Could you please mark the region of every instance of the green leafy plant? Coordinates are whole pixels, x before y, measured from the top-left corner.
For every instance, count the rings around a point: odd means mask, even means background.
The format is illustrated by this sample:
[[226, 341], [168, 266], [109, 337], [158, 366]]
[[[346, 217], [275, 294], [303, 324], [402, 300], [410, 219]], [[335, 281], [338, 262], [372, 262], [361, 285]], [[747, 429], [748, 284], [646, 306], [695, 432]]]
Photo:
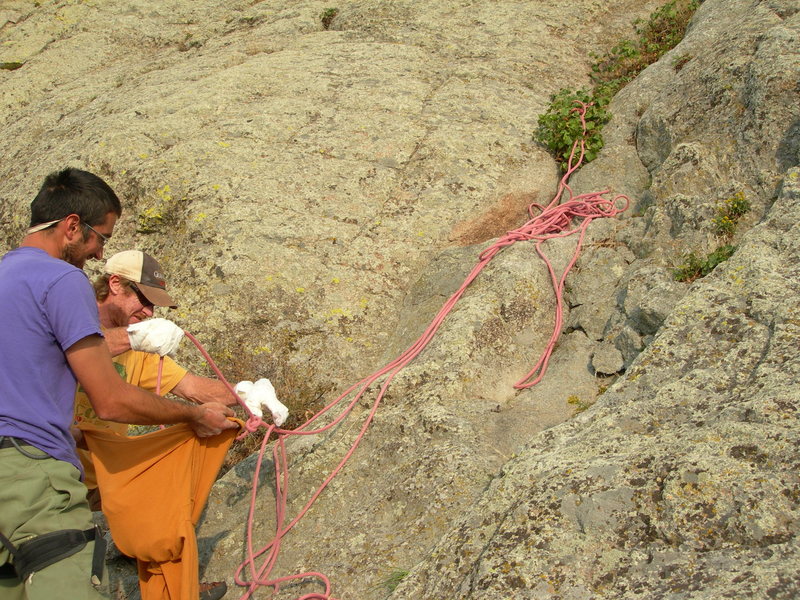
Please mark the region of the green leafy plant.
[[[736, 250], [736, 246], [729, 244], [725, 244], [720, 246], [703, 259], [692, 253], [685, 254], [683, 258], [684, 262], [672, 271], [674, 278], [679, 281], [691, 282], [708, 274], [719, 264], [729, 259]], [[730, 240], [734, 235], [740, 218], [750, 211], [751, 206], [744, 193], [740, 191], [718, 204], [716, 214], [712, 221], [716, 234], [725, 240]]]
[[684, 35], [688, 22], [700, 4], [699, 0], [674, 0], [667, 3], [652, 13], [647, 21], [639, 19], [633, 23], [638, 37], [636, 41], [622, 40], [604, 55], [591, 55], [598, 60], [592, 65], [592, 81], [604, 95], [612, 95], [633, 79], [645, 68], [656, 61], [680, 42]]
[[[611, 117], [606, 108], [612, 97], [623, 87], [632, 80], [647, 66], [657, 60], [676, 45], [682, 38], [689, 20], [699, 5], [701, 0], [672, 0], [651, 14], [647, 21], [638, 20], [633, 23], [638, 37], [635, 41], [623, 39], [613, 46], [609, 52], [603, 55], [591, 54], [596, 60], [592, 67], [591, 77], [593, 85], [592, 91], [563, 89], [551, 97], [551, 103], [546, 113], [540, 116], [534, 139], [545, 145], [563, 169], [567, 169], [569, 154], [573, 145], [583, 134], [578, 116], [569, 111], [576, 107], [575, 100], [589, 104], [591, 108], [587, 112], [586, 152], [583, 163], [591, 162], [596, 157], [603, 145], [601, 130]], [[690, 59], [683, 56], [681, 66]]]
[[689, 21], [700, 4], [701, 0], [674, 0], [667, 3], [652, 13], [647, 21], [639, 20], [635, 22], [639, 38], [638, 45], [648, 64], [656, 61], [668, 51], [675, 47], [683, 38]]
[[334, 19], [339, 13], [339, 8], [327, 8], [320, 14], [320, 19], [324, 29], [329, 29]]
[[724, 245], [719, 247], [703, 259], [692, 253], [684, 254], [684, 263], [678, 267], [672, 270], [674, 278], [678, 281], [687, 282], [691, 282], [708, 274], [719, 264], [729, 259], [736, 250], [736, 246], [730, 245]]
[[593, 58], [598, 59], [593, 63], [591, 78], [596, 90], [605, 97], [612, 97], [616, 92], [633, 79], [647, 65], [641, 65], [641, 53], [635, 44], [629, 40], [622, 40], [603, 56], [592, 54]]
[[[589, 162], [595, 158], [603, 146], [603, 140], [600, 132], [611, 116], [605, 109], [607, 101], [593, 96], [586, 90], [573, 91], [566, 89], [562, 89], [551, 97], [551, 102], [547, 111], [539, 117], [536, 139], [545, 145], [558, 162], [562, 169], [567, 169], [573, 145], [583, 136], [583, 125], [576, 109], [583, 103], [587, 105], [585, 117], [586, 126], [585, 143], [585, 162]], [[578, 159], [578, 147], [574, 160]]]

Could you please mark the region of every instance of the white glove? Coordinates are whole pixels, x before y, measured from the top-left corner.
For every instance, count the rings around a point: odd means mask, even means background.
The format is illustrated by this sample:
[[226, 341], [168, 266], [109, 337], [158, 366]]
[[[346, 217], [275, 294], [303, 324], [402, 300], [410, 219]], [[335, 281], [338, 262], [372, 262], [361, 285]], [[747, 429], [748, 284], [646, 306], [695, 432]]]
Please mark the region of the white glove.
[[268, 379], [264, 378], [258, 380], [254, 383], [249, 381], [242, 381], [236, 384], [234, 390], [246, 404], [251, 413], [260, 418], [264, 415], [262, 407], [266, 407], [271, 413], [274, 424], [279, 427], [283, 424], [288, 416], [288, 408], [277, 399], [274, 388]]
[[153, 318], [129, 325], [127, 329], [131, 349], [146, 352], [158, 354], [162, 356], [174, 353], [184, 335], [184, 331], [171, 321], [161, 318]]

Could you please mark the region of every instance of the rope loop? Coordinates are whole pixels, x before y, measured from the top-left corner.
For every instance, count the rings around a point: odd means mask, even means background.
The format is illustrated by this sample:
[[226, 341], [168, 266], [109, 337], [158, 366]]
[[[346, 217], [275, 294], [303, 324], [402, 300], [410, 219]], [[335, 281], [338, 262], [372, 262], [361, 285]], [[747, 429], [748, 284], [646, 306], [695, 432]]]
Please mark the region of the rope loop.
[[[528, 207], [529, 221], [519, 228], [508, 232], [480, 253], [478, 262], [457, 291], [448, 299], [420, 338], [392, 362], [347, 389], [337, 398], [294, 430], [284, 430], [267, 423], [252, 413], [223, 376], [208, 354], [194, 337], [185, 332], [201, 352], [210, 366], [249, 416], [239, 440], [263, 427], [268, 428], [259, 449], [253, 477], [246, 533], [247, 557], [238, 567], [234, 576], [235, 583], [247, 589], [239, 600], [248, 600], [260, 586], [269, 586], [277, 595], [282, 584], [315, 578], [323, 584], [325, 592], [315, 592], [303, 595], [297, 600], [333, 600], [329, 579], [321, 573], [309, 572], [275, 578], [270, 578], [283, 538], [307, 512], [319, 496], [354, 453], [372, 421], [389, 385], [398, 372], [418, 356], [430, 341], [447, 315], [472, 281], [500, 250], [521, 241], [534, 241], [536, 251], [548, 270], [556, 301], [556, 312], [553, 330], [549, 341], [532, 370], [514, 385], [517, 390], [535, 386], [544, 377], [549, 359], [561, 331], [563, 320], [563, 292], [566, 277], [578, 259], [587, 227], [593, 219], [612, 217], [627, 209], [629, 202], [627, 196], [619, 195], [611, 200], [602, 197], [607, 191], [574, 196], [568, 184], [569, 177], [579, 166], [584, 158], [586, 129], [585, 114], [589, 104], [580, 103], [572, 111], [578, 111], [584, 130], [584, 136], [573, 144], [566, 172], [561, 179], [556, 194], [547, 206], [532, 202]], [[349, 450], [313, 494], [296, 516], [287, 524], [288, 461], [285, 445], [288, 436], [319, 434], [334, 427], [346, 418], [361, 398], [375, 382], [383, 380], [367, 415]], [[272, 540], [258, 551], [253, 548], [253, 529], [259, 476], [268, 441], [273, 432], [277, 436], [272, 450], [275, 475], [275, 534]], [[571, 260], [558, 277], [542, 248], [544, 241], [576, 235], [578, 239]], [[313, 429], [311, 424], [349, 396], [349, 401], [343, 410], [326, 425]], [[260, 569], [256, 564], [256, 559], [265, 556]], [[568, 200], [560, 202], [565, 191], [570, 195]]]
[[261, 426], [270, 427], [262, 419], [255, 415], [251, 414], [249, 418], [245, 421], [244, 428], [243, 426], [244, 431], [236, 437], [236, 441], [240, 441], [249, 435], [256, 432]]

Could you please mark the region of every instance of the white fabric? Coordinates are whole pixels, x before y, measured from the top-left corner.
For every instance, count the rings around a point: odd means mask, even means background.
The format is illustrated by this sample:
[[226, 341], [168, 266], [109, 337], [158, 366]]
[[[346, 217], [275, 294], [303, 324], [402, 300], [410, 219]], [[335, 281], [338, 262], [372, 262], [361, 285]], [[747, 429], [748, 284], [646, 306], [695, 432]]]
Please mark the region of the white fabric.
[[177, 349], [184, 335], [184, 331], [171, 321], [161, 318], [154, 318], [129, 325], [127, 330], [131, 348], [135, 350], [158, 354], [162, 356], [173, 354]]
[[254, 383], [250, 381], [242, 381], [236, 384], [234, 390], [241, 398], [245, 403], [250, 411], [261, 419], [263, 415], [263, 407], [267, 408], [271, 412], [273, 421], [279, 428], [285, 421], [288, 416], [288, 408], [280, 402], [277, 398], [274, 388], [268, 379], [263, 378], [258, 380]]

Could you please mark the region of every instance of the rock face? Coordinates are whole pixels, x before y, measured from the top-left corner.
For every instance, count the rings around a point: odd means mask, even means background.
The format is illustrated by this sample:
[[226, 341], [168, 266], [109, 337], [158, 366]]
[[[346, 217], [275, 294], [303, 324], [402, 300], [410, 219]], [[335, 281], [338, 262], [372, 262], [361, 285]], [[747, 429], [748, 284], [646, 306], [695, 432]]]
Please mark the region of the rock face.
[[[592, 222], [576, 269], [567, 280], [564, 329], [543, 382], [527, 391], [511, 387], [534, 365], [553, 328], [554, 299], [548, 275], [531, 244], [518, 243], [501, 252], [467, 290], [423, 353], [394, 378], [363, 440], [347, 464], [283, 541], [273, 576], [315, 571], [329, 576], [334, 597], [437, 598], [795, 597], [798, 593], [798, 360], [797, 343], [798, 254], [800, 13], [792, 1], [705, 0], [680, 44], [621, 91], [613, 101], [603, 153], [570, 181], [575, 194], [603, 190], [629, 195], [632, 207], [620, 218]], [[44, 174], [69, 163], [102, 174], [125, 198], [126, 211], [109, 249], [142, 248], [163, 259], [180, 310], [169, 316], [198, 337], [232, 379], [269, 376], [290, 408], [316, 393], [329, 400], [412, 345], [492, 240], [525, 222], [527, 204], [548, 202], [557, 187], [556, 166], [530, 138], [538, 116], [558, 88], [587, 86], [591, 52], [604, 52], [661, 2], [524, 2], [347, 2], [325, 28], [319, 16], [329, 7], [317, 2], [129, 2], [111, 4], [6, 2], [0, 10], [0, 61], [24, 63], [18, 70], [0, 70], [0, 103], [5, 141], [0, 181], [2, 236], [12, 248], [25, 225], [26, 208]], [[250, 484], [257, 456], [250, 456], [217, 482], [199, 531], [204, 579], [228, 579], [241, 562]], [[299, 511], [351, 446], [375, 399], [375, 384], [341, 424], [321, 435], [289, 437], [289, 519]], [[704, 257], [724, 242], [738, 245], [733, 257], [693, 284], [674, 281], [672, 271], [689, 251]], [[275, 515], [272, 463], [265, 459], [256, 504], [255, 547], [271, 539]], [[714, 225], [725, 202], [741, 192], [751, 206], [728, 239]], [[544, 247], [558, 268], [568, 262], [576, 240], [567, 237]], [[278, 594], [287, 598], [321, 590], [316, 578]], [[185, 343], [180, 360], [202, 369], [197, 353]], [[129, 590], [124, 568], [114, 567], [112, 587]]]
[[589, 411], [536, 437], [520, 456], [506, 463], [473, 508], [451, 525], [447, 534], [401, 584], [391, 598], [509, 598], [509, 589], [526, 598], [640, 598], [685, 597], [722, 598], [792, 598], [800, 588], [797, 571], [800, 478], [797, 472], [797, 387], [800, 371], [796, 348], [799, 321], [796, 302], [774, 302], [775, 297], [797, 298], [798, 246], [787, 241], [797, 233], [800, 214], [800, 170], [789, 170], [781, 194], [762, 223], [749, 230], [737, 254], [679, 300], [656, 336], [627, 372]]

